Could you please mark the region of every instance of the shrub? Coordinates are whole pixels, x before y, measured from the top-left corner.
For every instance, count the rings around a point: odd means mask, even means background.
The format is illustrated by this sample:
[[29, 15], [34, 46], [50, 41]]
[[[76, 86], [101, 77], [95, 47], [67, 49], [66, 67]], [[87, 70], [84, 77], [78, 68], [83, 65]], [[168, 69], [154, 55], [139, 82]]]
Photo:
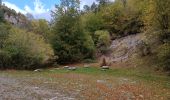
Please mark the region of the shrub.
[[100, 31], [96, 31], [95, 34], [96, 39], [95, 42], [96, 46], [98, 49], [100, 53], [104, 54], [109, 50], [110, 42], [111, 38], [110, 40], [110, 35], [108, 31], [98, 30]]
[[166, 43], [161, 46], [160, 47], [158, 51], [159, 51], [157, 57], [158, 55], [158, 59], [160, 63], [160, 67], [161, 65], [162, 67], [165, 71], [170, 71], [170, 44], [168, 43]]
[[10, 62], [10, 63], [13, 68], [22, 69], [34, 69], [40, 67], [40, 65], [42, 65], [48, 63], [49, 60], [52, 59], [52, 58], [54, 54], [52, 49], [50, 45], [46, 43], [45, 42], [43, 38], [39, 35], [37, 35], [33, 33], [28, 33], [25, 31], [14, 28], [10, 30], [10, 32], [9, 36], [5, 45], [6, 45], [4, 49], [10, 56], [12, 62]]
[[1, 23], [0, 21], [0, 49], [2, 49], [4, 45], [4, 43], [6, 40], [9, 34], [9, 29], [10, 31], [11, 27], [10, 25], [6, 23]]
[[8, 63], [6, 63], [10, 61], [10, 54], [9, 56], [8, 52], [4, 51], [3, 49], [5, 45], [6, 39], [8, 38], [9, 32], [11, 26], [8, 24], [1, 21], [0, 22], [0, 68], [3, 69], [3, 67], [8, 66]]
[[3, 22], [4, 20], [4, 14], [2, 9], [0, 7], [0, 22]]
[[11, 62], [10, 55], [9, 56], [8, 52], [1, 50], [0, 51], [0, 69], [3, 69], [7, 66], [9, 66], [9, 62]]

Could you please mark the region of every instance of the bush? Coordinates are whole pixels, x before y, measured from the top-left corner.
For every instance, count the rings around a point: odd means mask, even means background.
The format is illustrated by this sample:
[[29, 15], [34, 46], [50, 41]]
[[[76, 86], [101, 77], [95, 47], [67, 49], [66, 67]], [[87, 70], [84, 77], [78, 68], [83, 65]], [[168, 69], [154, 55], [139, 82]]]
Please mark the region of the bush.
[[0, 23], [0, 49], [2, 49], [4, 45], [4, 43], [8, 37], [9, 33], [9, 31], [11, 28], [11, 26], [9, 24], [5, 23]]
[[107, 53], [107, 52], [109, 49], [111, 38], [110, 40], [110, 35], [108, 31], [98, 30], [100, 31], [96, 31], [95, 34], [95, 39], [96, 37], [95, 42], [97, 49], [98, 47], [99, 52], [103, 54]]
[[8, 66], [8, 62], [10, 61], [10, 54], [9, 56], [8, 52], [4, 51], [3, 49], [5, 45], [6, 39], [8, 38], [9, 32], [9, 31], [11, 27], [10, 25], [1, 21], [0, 22], [0, 68], [2, 69], [6, 66]]
[[11, 59], [9, 54], [8, 53], [8, 52], [1, 50], [0, 51], [0, 69], [5, 69], [6, 66], [9, 66], [9, 62], [11, 62]]
[[[90, 35], [85, 33], [81, 33], [80, 37], [74, 36], [76, 38], [71, 41], [68, 41], [68, 43], [66, 39], [59, 40], [62, 38], [58, 39], [60, 38], [58, 38], [59, 34], [54, 38], [52, 42], [54, 50], [55, 50], [55, 54], [58, 55], [59, 59], [56, 61], [61, 64], [68, 63], [79, 62], [83, 60], [84, 59], [93, 59], [94, 57], [95, 52], [95, 48], [94, 43]], [[75, 39], [78, 38], [80, 39]], [[70, 36], [71, 38], [71, 35]]]
[[43, 38], [39, 35], [37, 35], [33, 33], [28, 33], [25, 31], [14, 28], [10, 30], [10, 33], [4, 48], [3, 50], [7, 52], [10, 56], [11, 62], [7, 62], [14, 68], [19, 69], [34, 69], [40, 67], [40, 65], [42, 65], [48, 63], [49, 60], [52, 59], [52, 58], [54, 54], [52, 49], [50, 45], [46, 43], [45, 42]]
[[170, 71], [170, 44], [168, 43], [166, 43], [161, 46], [160, 47], [158, 51], [159, 51], [158, 54], [158, 59], [160, 63], [160, 67], [161, 65], [162, 67], [165, 71]]
[[0, 22], [3, 22], [4, 20], [4, 14], [2, 9], [0, 7]]

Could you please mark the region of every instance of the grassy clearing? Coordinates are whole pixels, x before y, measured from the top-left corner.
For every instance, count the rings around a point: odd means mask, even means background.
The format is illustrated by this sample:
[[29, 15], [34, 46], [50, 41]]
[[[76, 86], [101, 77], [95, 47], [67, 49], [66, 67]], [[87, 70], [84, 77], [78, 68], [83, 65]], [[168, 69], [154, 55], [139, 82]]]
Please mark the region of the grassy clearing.
[[[119, 68], [111, 69], [104, 71], [103, 71], [99, 68], [94, 67], [86, 68], [81, 67], [74, 71], [70, 71], [66, 69], [62, 68], [57, 69], [55, 68], [48, 69], [41, 71], [43, 72], [25, 71], [15, 71], [17, 70], [0, 71], [0, 76], [10, 77], [13, 79], [17, 79], [17, 83], [21, 81], [23, 85], [20, 86], [24, 86], [23, 87], [29, 83], [29, 86], [34, 87], [39, 87], [40, 91], [44, 89], [48, 91], [54, 91], [54, 90], [62, 94], [64, 94], [68, 97], [72, 97], [77, 99], [75, 100], [105, 100], [103, 99], [110, 100], [116, 100], [120, 98], [127, 100], [127, 99], [136, 100], [169, 100], [170, 96], [170, 77], [169, 77], [165, 75], [146, 70], [142, 68]], [[41, 96], [44, 97], [40, 94], [39, 94], [41, 98]], [[52, 95], [50, 94], [45, 94], [48, 95]]]
[[149, 71], [138, 69], [140, 68], [123, 68], [111, 69], [104, 71], [103, 71], [99, 68], [92, 67], [88, 68], [83, 68], [81, 67], [74, 71], [70, 71], [65, 69], [53, 69], [45, 71], [46, 72], [48, 73], [49, 72], [61, 74], [67, 74], [71, 73], [80, 74], [84, 74], [98, 76], [105, 76], [120, 77], [124, 77], [140, 80], [147, 82], [159, 82], [164, 86], [168, 88], [170, 88], [170, 77], [169, 77], [165, 75], [160, 75], [160, 74]]

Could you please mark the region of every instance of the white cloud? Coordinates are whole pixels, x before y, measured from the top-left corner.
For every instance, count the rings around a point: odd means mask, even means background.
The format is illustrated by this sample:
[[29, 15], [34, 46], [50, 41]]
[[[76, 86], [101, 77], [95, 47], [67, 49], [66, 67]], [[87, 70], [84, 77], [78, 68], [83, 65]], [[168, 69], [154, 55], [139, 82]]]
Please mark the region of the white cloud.
[[[42, 4], [44, 3], [40, 1], [42, 0], [34, 0], [33, 5], [34, 3], [34, 8], [32, 8], [27, 5], [25, 5], [24, 9], [22, 9], [17, 6], [16, 5], [9, 2], [3, 2], [3, 4], [4, 4], [8, 7], [15, 10], [17, 12], [19, 12], [23, 14], [30, 13], [37, 19], [43, 18], [44, 19], [50, 20], [51, 19], [51, 15], [49, 14], [51, 14], [50, 10], [45, 8], [45, 4]], [[82, 10], [84, 5], [90, 5], [88, 6], [92, 5], [93, 2], [96, 2], [96, 0], [80, 0], [81, 4], [79, 5], [82, 7], [80, 7]], [[109, 1], [113, 1], [115, 0], [111, 0]], [[55, 9], [53, 8], [51, 7], [51, 9]]]
[[25, 11], [31, 13], [35, 12], [33, 11], [27, 4], [24, 8]]
[[49, 12], [44, 13], [40, 14], [36, 14], [34, 17], [37, 19], [45, 19], [49, 21], [52, 19], [50, 10]]
[[9, 2], [3, 2], [3, 4], [4, 4], [8, 7], [15, 10], [18, 14], [19, 12], [23, 14], [30, 13], [37, 19], [43, 18], [44, 19], [50, 20], [51, 18], [50, 14], [50, 10], [49, 9], [45, 9], [44, 7], [45, 5], [39, 0], [34, 0], [33, 4], [34, 2], [34, 7], [35, 8], [31, 9], [32, 8], [27, 5], [25, 5], [24, 9], [22, 9], [17, 6], [16, 5]]
[[25, 11], [26, 11], [33, 14], [40, 14], [45, 13], [49, 11], [49, 9], [45, 9], [44, 6], [44, 4], [39, 0], [35, 0], [34, 3], [34, 9], [32, 9], [27, 5], [24, 7]]
[[43, 19], [50, 20], [51, 18], [50, 14], [50, 10], [49, 9], [45, 9], [44, 7], [45, 5], [39, 0], [35, 0], [34, 3], [34, 9], [32, 9], [27, 5], [24, 7], [25, 11], [29, 13], [33, 14], [33, 16], [37, 19]]
[[7, 2], [2, 2], [2, 4], [4, 4], [9, 8], [14, 9], [18, 14], [19, 12], [25, 14], [28, 13], [26, 11], [21, 9], [14, 4]]
[[96, 2], [96, 0], [80, 0], [80, 7], [82, 10], [84, 5], [89, 5], [89, 6], [93, 4], [93, 2]]
[[80, 3], [81, 1], [81, 5], [92, 5], [93, 2], [95, 2], [95, 0], [81, 0]]

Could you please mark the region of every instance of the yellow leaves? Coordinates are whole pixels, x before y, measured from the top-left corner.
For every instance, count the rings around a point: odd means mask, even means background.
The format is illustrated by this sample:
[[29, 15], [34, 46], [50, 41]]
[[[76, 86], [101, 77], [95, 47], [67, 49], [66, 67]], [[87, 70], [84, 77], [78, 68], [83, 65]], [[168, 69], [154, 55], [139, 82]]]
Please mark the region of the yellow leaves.
[[42, 61], [42, 63], [44, 63], [49, 59], [54, 56], [54, 54], [53, 50], [49, 44], [47, 44], [42, 36], [29, 32], [26, 32], [26, 31], [15, 28], [14, 28], [10, 30], [10, 34], [8, 40], [7, 39], [8, 44], [6, 45], [10, 45], [16, 47], [16, 48], [24, 50], [23, 52], [25, 52], [25, 56], [34, 57], [41, 57]]

